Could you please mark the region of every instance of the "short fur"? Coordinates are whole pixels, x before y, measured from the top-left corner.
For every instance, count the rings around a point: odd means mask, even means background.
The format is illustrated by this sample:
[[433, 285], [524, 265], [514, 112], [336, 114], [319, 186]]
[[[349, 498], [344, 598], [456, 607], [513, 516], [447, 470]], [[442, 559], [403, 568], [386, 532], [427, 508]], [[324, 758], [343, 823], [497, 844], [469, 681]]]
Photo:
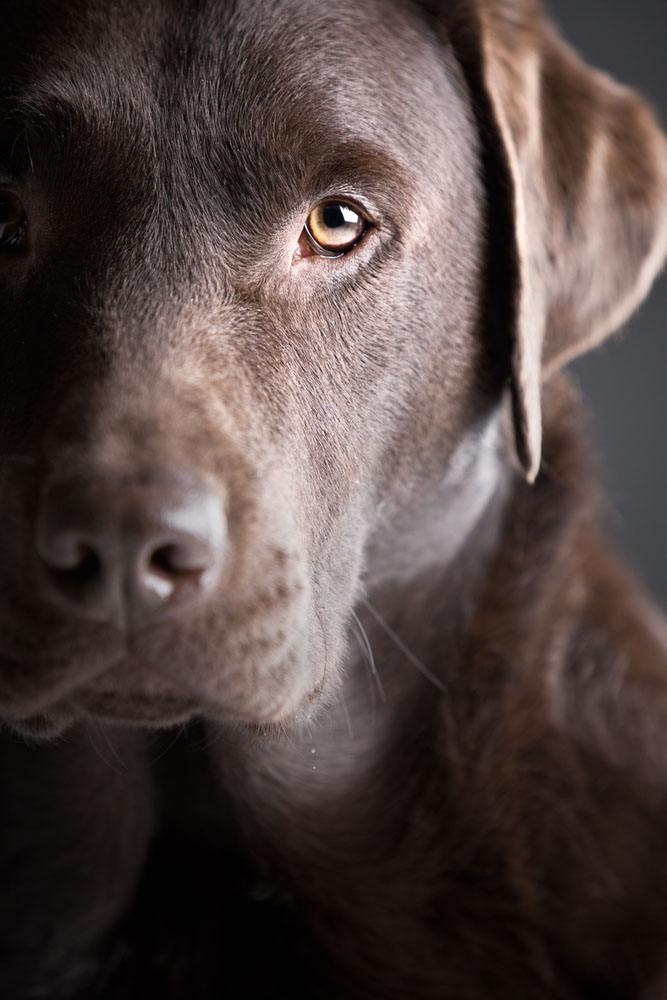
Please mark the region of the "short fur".
[[[581, 63], [532, 0], [275, 0], [52, 0], [1, 0], [0, 187], [20, 196], [30, 224], [27, 253], [1, 256], [0, 417], [0, 797], [0, 988], [8, 998], [291, 998], [657, 1000], [667, 982], [667, 746], [667, 627], [602, 539], [578, 402], [560, 367], [617, 328], [647, 292], [667, 248], [667, 144], [644, 101]], [[110, 623], [84, 622], [51, 601], [33, 539], [45, 490], [55, 475], [130, 485], [156, 467], [202, 476], [224, 504], [231, 540], [221, 581], [206, 601], [128, 635]], [[364, 204], [375, 228], [349, 256], [335, 261], [293, 256], [308, 210], [327, 196]]]

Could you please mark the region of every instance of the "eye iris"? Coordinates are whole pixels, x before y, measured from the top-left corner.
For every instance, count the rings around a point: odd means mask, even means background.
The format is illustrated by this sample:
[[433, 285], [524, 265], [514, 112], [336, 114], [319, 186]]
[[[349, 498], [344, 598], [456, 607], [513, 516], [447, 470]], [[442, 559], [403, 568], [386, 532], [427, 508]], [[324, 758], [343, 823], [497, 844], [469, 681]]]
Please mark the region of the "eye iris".
[[22, 246], [25, 238], [25, 216], [21, 205], [17, 198], [10, 193], [0, 193], [0, 250], [11, 250]]
[[366, 223], [359, 213], [349, 205], [342, 203], [327, 203], [319, 206], [310, 213], [307, 223], [307, 228], [312, 240], [318, 248], [335, 254], [344, 252], [352, 247], [358, 241], [365, 231]]

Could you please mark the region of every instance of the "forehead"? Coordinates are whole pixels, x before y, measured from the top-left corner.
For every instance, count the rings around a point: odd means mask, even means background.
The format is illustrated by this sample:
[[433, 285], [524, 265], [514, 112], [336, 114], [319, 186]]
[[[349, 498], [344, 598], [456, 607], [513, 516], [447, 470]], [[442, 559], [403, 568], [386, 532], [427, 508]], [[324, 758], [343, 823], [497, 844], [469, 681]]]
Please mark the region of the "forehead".
[[213, 146], [221, 166], [226, 152], [237, 163], [242, 152], [248, 172], [254, 172], [253, 157], [315, 154], [331, 143], [359, 140], [391, 148], [397, 157], [420, 158], [426, 123], [432, 132], [434, 104], [445, 113], [455, 75], [407, 0], [328, 0], [147, 0], [138, 5], [132, 0], [56, 0], [50, 3], [26, 0], [8, 6], [0, 49], [5, 70], [2, 87], [4, 113], [52, 151], [112, 134], [115, 147], [143, 146], [166, 158], [168, 141], [176, 139], [179, 149], [204, 156]]

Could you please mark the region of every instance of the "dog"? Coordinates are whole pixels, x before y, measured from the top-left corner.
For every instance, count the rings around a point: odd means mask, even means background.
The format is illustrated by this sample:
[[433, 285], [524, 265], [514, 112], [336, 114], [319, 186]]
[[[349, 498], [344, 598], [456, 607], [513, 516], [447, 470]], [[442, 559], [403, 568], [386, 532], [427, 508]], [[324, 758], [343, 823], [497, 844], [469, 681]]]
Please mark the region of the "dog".
[[292, 998], [654, 1000], [667, 996], [667, 741], [667, 628], [602, 536], [580, 404], [562, 368], [620, 326], [646, 294], [667, 253], [667, 141], [643, 99], [580, 62], [534, 0], [181, 0], [3, 1], [0, 204], [0, 680], [2, 833], [0, 839], [0, 989], [6, 998]]

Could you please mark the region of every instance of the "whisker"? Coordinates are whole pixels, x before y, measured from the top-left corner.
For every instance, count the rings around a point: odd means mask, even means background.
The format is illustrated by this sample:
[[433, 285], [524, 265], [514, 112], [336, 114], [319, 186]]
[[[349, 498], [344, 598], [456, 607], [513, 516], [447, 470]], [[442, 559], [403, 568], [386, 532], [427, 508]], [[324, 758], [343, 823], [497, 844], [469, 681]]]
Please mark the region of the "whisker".
[[188, 752], [193, 753], [205, 753], [211, 749], [225, 737], [225, 732], [223, 727], [214, 723], [210, 725], [209, 729], [213, 729], [215, 725], [215, 731], [203, 734], [201, 740], [197, 741], [192, 747], [188, 748]]
[[123, 770], [127, 771], [128, 769], [127, 765], [114, 743], [106, 728], [100, 723], [99, 728], [103, 738], [113, 757], [116, 760]]
[[378, 672], [370, 641], [362, 623], [353, 609], [351, 613], [359, 633], [357, 638], [363, 651], [365, 651], [366, 656], [371, 675], [376, 686], [381, 702], [386, 704], [386, 694], [380, 677]]
[[432, 673], [426, 665], [409, 649], [401, 638], [391, 627], [367, 599], [361, 599], [364, 605], [374, 618], [378, 624], [411, 664], [431, 683], [439, 690], [444, 693], [447, 693], [447, 687], [436, 675]]
[[[102, 752], [97, 742], [93, 737], [92, 729], [99, 733], [103, 730], [95, 720], [87, 719], [85, 725], [85, 730], [90, 744], [95, 753], [105, 766], [109, 768], [114, 773], [120, 776], [123, 772], [116, 768], [113, 764]], [[109, 750], [113, 749], [109, 745]], [[125, 765], [123, 766], [126, 771]]]
[[343, 691], [341, 689], [338, 693], [338, 699], [341, 707], [347, 730], [350, 739], [354, 739], [354, 731], [351, 719]]
[[166, 757], [176, 744], [183, 734], [189, 722], [186, 721], [177, 726], [175, 734], [173, 737], [157, 756], [151, 757], [149, 761], [150, 766], [154, 765]]

